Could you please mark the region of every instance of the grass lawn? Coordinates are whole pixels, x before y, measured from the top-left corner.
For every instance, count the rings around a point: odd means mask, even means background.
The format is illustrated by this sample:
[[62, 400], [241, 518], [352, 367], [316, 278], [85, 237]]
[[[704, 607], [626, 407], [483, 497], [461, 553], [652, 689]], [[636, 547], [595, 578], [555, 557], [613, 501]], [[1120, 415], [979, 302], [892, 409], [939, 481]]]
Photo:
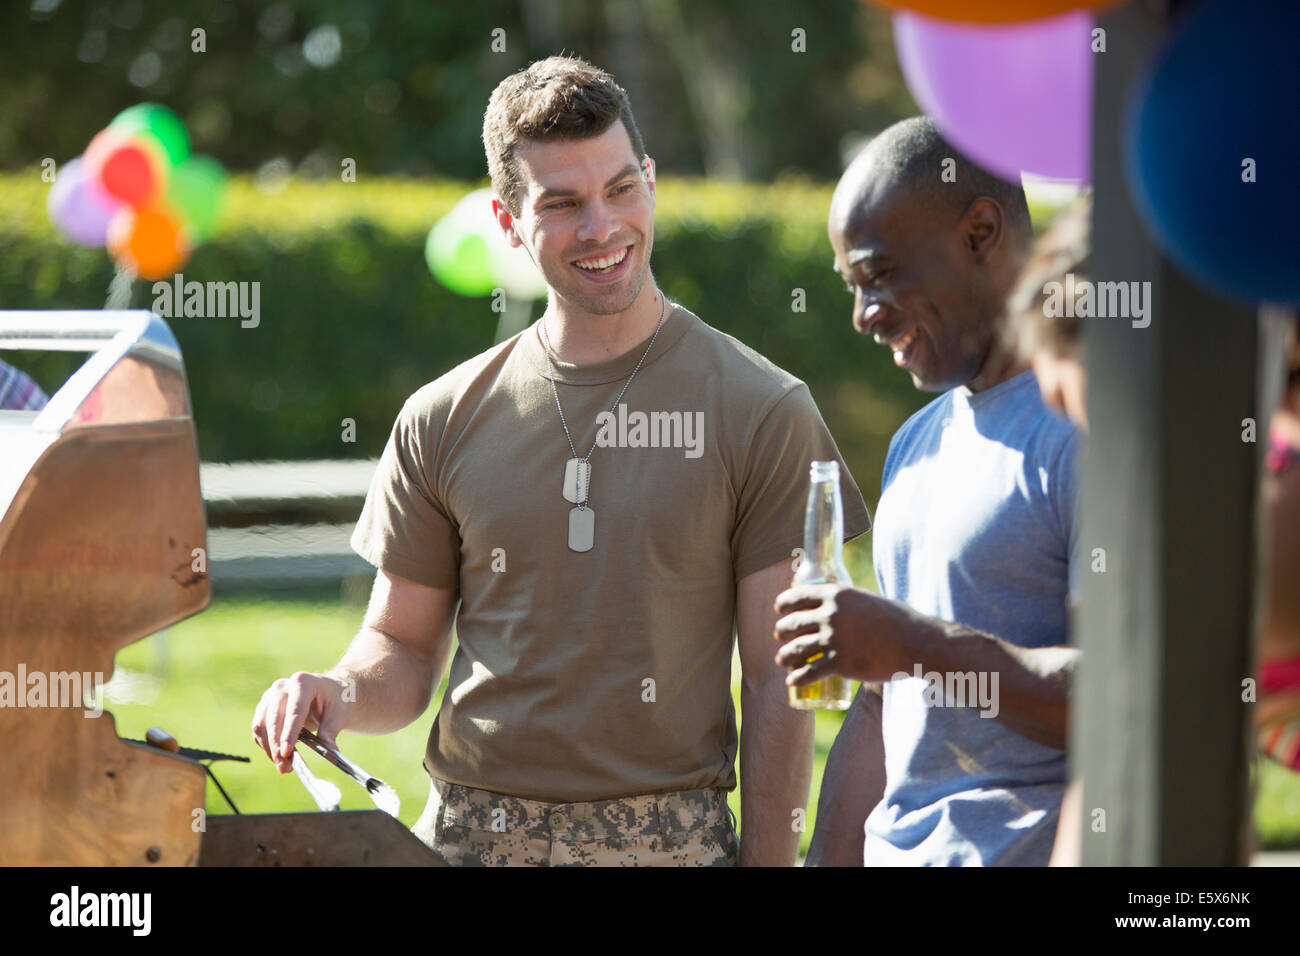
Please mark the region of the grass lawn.
[[[120, 736], [142, 739], [150, 726], [162, 726], [186, 746], [254, 757], [252, 763], [216, 762], [212, 769], [242, 812], [257, 813], [316, 810], [314, 803], [293, 775], [279, 775], [252, 742], [250, 726], [257, 700], [273, 680], [298, 670], [321, 671], [337, 662], [360, 623], [365, 605], [327, 592], [276, 595], [219, 597], [203, 613], [120, 651], [107, 705]], [[445, 681], [426, 714], [406, 729], [383, 737], [343, 733], [339, 743], [345, 754], [396, 789], [402, 800], [401, 821], [410, 827], [418, 818], [427, 799], [428, 781], [421, 764], [427, 736], [445, 688]], [[1300, 777], [1266, 761], [1262, 763], [1254, 818], [1264, 847], [1300, 846]], [[800, 854], [805, 853], [815, 819], [817, 796], [827, 754], [842, 720], [840, 712], [817, 712], [813, 778]], [[373, 805], [361, 789], [321, 759], [309, 757], [314, 773], [339, 785], [345, 809], [371, 809]], [[869, 536], [867, 541], [849, 546], [848, 563], [858, 585], [875, 587], [869, 564]], [[212, 813], [229, 813], [229, 807], [209, 781], [206, 807]], [[739, 793], [732, 791], [732, 807], [739, 817]], [[739, 685], [732, 687], [739, 716]]]

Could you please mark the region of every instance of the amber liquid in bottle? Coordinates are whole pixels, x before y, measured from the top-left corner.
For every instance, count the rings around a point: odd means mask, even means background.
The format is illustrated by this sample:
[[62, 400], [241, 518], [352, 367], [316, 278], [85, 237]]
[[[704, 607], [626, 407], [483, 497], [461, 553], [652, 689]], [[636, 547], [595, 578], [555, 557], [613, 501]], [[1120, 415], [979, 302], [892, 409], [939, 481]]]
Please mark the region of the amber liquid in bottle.
[[[833, 583], [853, 585], [842, 556], [843, 514], [838, 462], [813, 462], [810, 468], [810, 486], [805, 523], [804, 556], [793, 578], [794, 585]], [[813, 683], [788, 689], [790, 706], [797, 709], [847, 709], [851, 702], [851, 680], [839, 675], [833, 675]]]

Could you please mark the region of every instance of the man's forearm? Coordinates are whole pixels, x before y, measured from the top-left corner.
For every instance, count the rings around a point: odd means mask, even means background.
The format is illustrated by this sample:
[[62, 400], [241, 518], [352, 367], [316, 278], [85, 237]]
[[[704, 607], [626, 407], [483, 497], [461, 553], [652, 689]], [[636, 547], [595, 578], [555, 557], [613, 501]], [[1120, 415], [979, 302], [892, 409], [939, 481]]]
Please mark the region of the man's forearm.
[[[1068, 737], [1069, 698], [1074, 671], [1081, 653], [1078, 649], [1061, 646], [1038, 648], [1019, 647], [985, 633], [954, 623], [934, 620], [936, 638], [925, 642], [917, 654], [922, 673], [938, 673], [948, 682], [947, 675], [953, 675], [953, 684], [963, 687], [967, 707], [976, 707], [1013, 730], [1037, 742], [1062, 750], [1066, 748]], [[957, 675], [974, 674], [974, 683]]]
[[840, 584], [794, 586], [777, 597], [776, 637], [783, 644], [775, 663], [791, 669], [793, 679], [804, 683], [834, 672], [865, 681], [886, 681], [901, 677], [921, 676], [943, 685], [935, 689], [935, 705], [970, 707], [1035, 741], [1064, 750], [1068, 736], [1069, 692], [1081, 651], [1065, 646], [1022, 648], [978, 630], [918, 612], [904, 603]]
[[806, 866], [863, 866], [864, 832], [865, 820], [884, 794], [885, 780], [884, 748], [881, 727], [881, 697], [864, 684], [860, 687], [830, 750], [822, 779], [815, 826]]
[[794, 823], [806, 817], [806, 804], [812, 764], [813, 714], [790, 709], [782, 671], [774, 669], [771, 676], [760, 683], [743, 682], [741, 694], [742, 723], [740, 737], [740, 782], [742, 817], [741, 864], [747, 866], [790, 866], [796, 861], [800, 831]]
[[415, 654], [402, 643], [371, 627], [362, 627], [340, 662], [325, 673], [348, 684], [344, 692], [346, 700], [350, 694], [354, 703], [345, 729], [350, 732], [383, 734], [402, 729], [420, 717], [428, 705], [432, 695], [435, 672], [440, 676], [441, 667], [435, 668], [439, 662]]

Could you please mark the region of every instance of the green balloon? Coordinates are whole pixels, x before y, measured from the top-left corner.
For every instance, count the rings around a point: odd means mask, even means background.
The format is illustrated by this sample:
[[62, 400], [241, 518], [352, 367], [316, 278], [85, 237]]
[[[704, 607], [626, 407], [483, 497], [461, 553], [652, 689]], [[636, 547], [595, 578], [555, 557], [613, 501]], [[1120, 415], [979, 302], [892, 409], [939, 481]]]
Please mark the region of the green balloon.
[[173, 169], [163, 201], [182, 223], [192, 226], [195, 243], [208, 239], [215, 229], [223, 202], [228, 177], [222, 165], [212, 157], [195, 154]]
[[497, 287], [489, 245], [484, 237], [466, 228], [463, 218], [448, 216], [435, 225], [429, 233], [425, 247], [426, 262], [437, 281], [456, 294], [468, 297], [481, 297], [489, 294]]
[[176, 167], [190, 156], [190, 143], [184, 125], [174, 112], [161, 104], [143, 103], [130, 107], [118, 114], [108, 126], [127, 137], [138, 137], [152, 140], [169, 167]]

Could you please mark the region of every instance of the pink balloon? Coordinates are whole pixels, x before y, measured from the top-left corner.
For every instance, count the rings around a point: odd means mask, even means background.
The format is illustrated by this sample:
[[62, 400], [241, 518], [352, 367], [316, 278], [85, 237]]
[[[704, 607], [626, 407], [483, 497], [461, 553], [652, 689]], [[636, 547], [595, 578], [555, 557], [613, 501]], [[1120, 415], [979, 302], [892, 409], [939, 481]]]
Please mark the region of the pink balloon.
[[1094, 18], [1089, 12], [1078, 12], [1021, 23], [995, 26], [961, 24], [898, 11], [893, 18], [896, 49], [902, 71], [913, 97], [952, 145], [993, 174], [1018, 182], [1021, 170], [1048, 177], [1089, 181], [1090, 174], [1092, 86], [1095, 55], [1091, 49]]
[[101, 247], [105, 244], [110, 220], [122, 204], [107, 196], [88, 179], [82, 159], [78, 157], [66, 163], [57, 172], [56, 179], [48, 194], [47, 209], [51, 219], [64, 235], [76, 244], [87, 247]]

